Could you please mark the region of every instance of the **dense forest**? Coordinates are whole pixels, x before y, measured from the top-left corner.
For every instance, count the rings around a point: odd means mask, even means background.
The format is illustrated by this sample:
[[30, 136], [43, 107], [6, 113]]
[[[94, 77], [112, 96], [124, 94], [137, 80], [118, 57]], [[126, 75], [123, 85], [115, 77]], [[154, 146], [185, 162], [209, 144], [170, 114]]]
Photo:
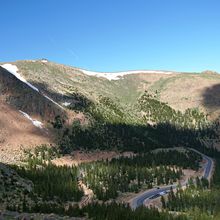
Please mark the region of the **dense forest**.
[[144, 186], [147, 188], [151, 188], [154, 186], [165, 184], [171, 184], [181, 178], [183, 174], [180, 168], [169, 167], [161, 165], [159, 167], [141, 166], [136, 166], [134, 162], [129, 165], [124, 165], [117, 163], [113, 164], [104, 162], [96, 162], [89, 164], [84, 164], [80, 166], [80, 170], [82, 175], [82, 181], [90, 188], [91, 188], [99, 200], [103, 200], [114, 199], [117, 197], [119, 192], [138, 192]]
[[[174, 216], [165, 212], [160, 212], [156, 209], [150, 209], [141, 207], [133, 211], [128, 205], [116, 203], [114, 202], [106, 204], [102, 203], [95, 203], [89, 204], [81, 209], [77, 205], [73, 205], [69, 204], [69, 205], [65, 207], [61, 204], [52, 202], [49, 203], [43, 202], [39, 203], [35, 203], [31, 208], [23, 204], [23, 208], [22, 210], [26, 212], [37, 213], [41, 212], [42, 213], [53, 213], [57, 214], [61, 216], [78, 217], [83, 217], [87, 216], [91, 219], [96, 220], [121, 220], [119, 219], [128, 220], [147, 220], [145, 219], [154, 220], [186, 220], [190, 219], [187, 216], [183, 215]], [[193, 218], [196, 220], [203, 220], [199, 213], [198, 218]], [[9, 205], [8, 208], [10, 210], [14, 210], [14, 207]]]
[[220, 194], [219, 191], [213, 190], [211, 191], [207, 190], [208, 185], [205, 180], [200, 180], [198, 178], [195, 185], [190, 184], [187, 188], [186, 190], [178, 189], [174, 194], [173, 189], [169, 192], [167, 201], [163, 203], [163, 208], [168, 210], [182, 212], [186, 212], [190, 210], [192, 210], [196, 208], [207, 214], [214, 215], [218, 214], [220, 204], [219, 201]]
[[104, 220], [102, 219], [109, 220], [113, 220], [111, 219], [118, 220], [122, 220], [120, 219], [127, 220], [147, 220], [145, 219], [154, 220], [186, 220], [188, 219], [184, 215], [174, 216], [165, 212], [160, 212], [156, 209], [150, 209], [142, 207], [139, 208], [134, 211], [132, 210], [126, 205], [114, 203], [108, 204], [95, 204], [89, 205], [83, 209], [87, 212], [89, 217], [95, 220]]
[[173, 159], [170, 159], [171, 150], [148, 153], [137, 155], [130, 157], [121, 157], [110, 160], [85, 163], [73, 167], [61, 166], [57, 166], [51, 163], [51, 160], [55, 153], [51, 153], [51, 148], [47, 148], [43, 146], [35, 149], [32, 154], [28, 151], [27, 163], [25, 167], [14, 167], [20, 176], [30, 179], [34, 184], [35, 193], [39, 194], [43, 199], [48, 200], [57, 197], [63, 201], [69, 201], [67, 200], [78, 201], [82, 196], [82, 191], [78, 188], [77, 181], [82, 180], [87, 186], [93, 190], [97, 198], [101, 200], [106, 200], [116, 198], [119, 192], [137, 192], [144, 186], [147, 188], [151, 188], [154, 186], [165, 184], [170, 184], [177, 181], [183, 175], [182, 170], [184, 168], [190, 168], [196, 170], [199, 168], [199, 164], [202, 158], [194, 152], [189, 150], [184, 150], [181, 152], [172, 149]]
[[125, 165], [129, 165], [133, 164], [136, 166], [143, 166], [149, 167], [147, 166], [152, 166], [169, 165], [181, 167], [185, 169], [190, 168], [197, 171], [200, 166], [200, 163], [202, 159], [201, 155], [191, 150], [187, 149], [180, 149], [183, 151], [172, 149], [159, 149], [157, 150], [146, 153], [138, 154], [134, 156], [130, 157], [120, 157], [116, 159], [114, 158], [109, 162], [112, 164], [121, 165], [121, 164]]
[[139, 98], [138, 103], [139, 111], [142, 111], [143, 117], [145, 121], [150, 122], [154, 124], [163, 123], [168, 123], [176, 126], [179, 127], [191, 129], [204, 129], [207, 125], [207, 119], [204, 113], [201, 112], [197, 109], [188, 109], [183, 113], [179, 111], [173, 109], [165, 103], [162, 102], [156, 99], [156, 96], [145, 91], [145, 93]]
[[186, 189], [182, 189], [180, 185], [175, 192], [172, 188], [171, 188], [169, 193], [167, 197], [161, 197], [162, 207], [163, 205], [163, 210], [169, 211], [173, 211], [187, 214], [188, 213], [193, 212], [202, 213], [206, 218], [204, 219], [220, 219], [220, 161], [220, 153], [213, 149], [205, 149], [206, 153], [214, 158], [215, 158], [215, 171], [210, 185], [208, 180], [203, 178], [189, 179]]
[[79, 201], [83, 195], [82, 190], [78, 186], [77, 179], [78, 171], [77, 167], [60, 166], [56, 166], [51, 163], [43, 163], [40, 165], [34, 165], [27, 168], [23, 167], [17, 169], [17, 173], [21, 176], [26, 178], [32, 181], [34, 185], [34, 191], [45, 200], [57, 199], [63, 201]]
[[[130, 157], [122, 157], [108, 161], [101, 161], [79, 165], [80, 169], [82, 180], [87, 186], [93, 190], [98, 199], [102, 200], [106, 200], [111, 198], [115, 198], [118, 196], [118, 192], [138, 192], [143, 187], [147, 188], [151, 188], [155, 186], [166, 184], [171, 184], [181, 178], [183, 174], [182, 171], [183, 168], [190, 168], [196, 170], [199, 168], [199, 164], [202, 160], [201, 156], [194, 152], [189, 150], [182, 152], [175, 150], [168, 151], [160, 151], [152, 153], [147, 153]], [[169, 157], [172, 153], [172, 159]]]
[[84, 112], [90, 124], [82, 124], [78, 119], [73, 122], [72, 126], [66, 127], [62, 124], [66, 124], [58, 116], [52, 124], [59, 131], [60, 135], [59, 145], [62, 153], [69, 153], [73, 150], [80, 149], [95, 150], [93, 149], [112, 150], [116, 149], [122, 151], [147, 152], [153, 149], [164, 147], [169, 147], [184, 146], [188, 147], [202, 145], [200, 139], [215, 138], [218, 136], [215, 132], [217, 125], [216, 123], [209, 123], [205, 114], [204, 114], [197, 109], [188, 109], [184, 112], [177, 111], [173, 109], [165, 103], [157, 100], [155, 96], [151, 95], [146, 91], [137, 101], [133, 106], [121, 106], [120, 103], [107, 97], [100, 96], [97, 103], [91, 101], [83, 98], [79, 94], [77, 97], [77, 105], [71, 106], [71, 110], [79, 111], [77, 106], [80, 106], [80, 111]]
[[[33, 181], [33, 192], [26, 192], [20, 196], [20, 203], [16, 203], [11, 202], [7, 203], [7, 209], [11, 210], [31, 212], [56, 213], [60, 215], [75, 216], [83, 216], [87, 215], [93, 219], [117, 219], [121, 218], [130, 220], [135, 219], [187, 219], [208, 219], [218, 219], [219, 213], [219, 194], [220, 172], [219, 165], [217, 164], [211, 186], [212, 190], [210, 192], [208, 183], [206, 179], [189, 180], [188, 187], [185, 191], [180, 188], [176, 192], [170, 191], [167, 199], [162, 200], [164, 211], [161, 212], [155, 209], [149, 209], [141, 207], [133, 211], [126, 205], [111, 202], [105, 203], [95, 203], [96, 199], [105, 201], [111, 198], [116, 198], [119, 192], [122, 193], [130, 190], [135, 192], [139, 191], [142, 186], [148, 188], [158, 184], [167, 184], [181, 177], [182, 173], [181, 168], [189, 168], [197, 170], [201, 161], [201, 156], [193, 151], [188, 149], [176, 150], [169, 150], [162, 149], [146, 153], [140, 153], [130, 157], [121, 157], [110, 160], [93, 162], [81, 165], [77, 167], [58, 167], [50, 163], [53, 158], [59, 156], [58, 148], [42, 147], [36, 148], [34, 152], [27, 152], [28, 157], [25, 166], [13, 167], [20, 176]], [[84, 195], [77, 183], [80, 179], [95, 192], [94, 202], [83, 207], [79, 208], [77, 204], [71, 202], [78, 201]], [[219, 154], [213, 149], [208, 149], [204, 148], [203, 150], [208, 155], [219, 159]], [[147, 181], [153, 174], [152, 185], [146, 185]], [[177, 216], [169, 213], [166, 211], [171, 211], [180, 212]], [[130, 183], [137, 187], [132, 188]]]
[[[77, 166], [56, 166], [50, 161], [58, 154], [56, 147], [53, 151], [45, 146], [42, 146], [35, 149], [34, 152], [27, 152], [27, 159], [24, 166], [11, 166], [22, 177], [32, 181], [33, 185], [33, 191], [20, 196], [20, 203], [10, 203], [6, 205], [9, 210], [36, 212], [40, 211], [47, 213], [53, 212], [58, 214], [67, 215], [84, 215], [86, 211], [92, 216], [92, 207], [99, 209], [100, 213], [96, 216], [99, 220], [103, 214], [102, 208], [111, 209], [111, 205], [99, 205], [95, 203], [81, 209], [76, 204], [72, 206], [72, 202], [80, 201], [83, 195], [83, 191], [77, 182], [82, 181], [89, 188], [93, 190], [94, 196], [93, 200], [105, 201], [111, 199], [115, 199], [120, 194], [124, 192], [137, 192], [144, 188], [151, 188], [158, 185], [169, 184], [175, 182], [183, 176], [182, 169], [189, 168], [197, 170], [201, 161], [201, 156], [190, 150], [186, 149], [182, 149], [182, 151], [174, 150], [159, 150], [152, 152], [142, 154], [138, 154], [131, 157], [121, 157], [110, 160], [105, 160], [81, 164]], [[132, 215], [137, 216], [126, 206], [122, 206], [118, 204], [113, 204], [113, 206], [125, 215], [126, 210], [133, 213]], [[143, 218], [156, 212], [156, 210], [143, 211]], [[167, 214], [158, 214], [158, 219]], [[174, 157], [170, 158], [171, 152]]]

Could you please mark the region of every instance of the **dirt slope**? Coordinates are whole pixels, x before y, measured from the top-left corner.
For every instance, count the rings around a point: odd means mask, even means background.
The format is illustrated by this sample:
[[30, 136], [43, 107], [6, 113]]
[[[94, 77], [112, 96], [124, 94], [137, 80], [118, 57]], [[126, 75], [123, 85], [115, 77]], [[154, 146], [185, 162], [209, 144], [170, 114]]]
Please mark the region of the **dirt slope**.
[[33, 125], [31, 121], [25, 117], [18, 111], [12, 107], [0, 100], [0, 162], [12, 162], [18, 160], [22, 152], [20, 149], [23, 145], [23, 148], [31, 147], [36, 145], [49, 143], [53, 142], [49, 131], [45, 128], [39, 128]]

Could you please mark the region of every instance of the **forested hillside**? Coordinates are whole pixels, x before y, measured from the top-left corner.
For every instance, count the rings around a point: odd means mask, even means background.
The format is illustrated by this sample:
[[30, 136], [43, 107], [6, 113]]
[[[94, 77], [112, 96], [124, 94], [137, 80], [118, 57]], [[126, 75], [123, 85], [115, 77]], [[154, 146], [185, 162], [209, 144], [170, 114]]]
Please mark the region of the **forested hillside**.
[[[116, 199], [121, 194], [127, 192], [138, 192], [143, 188], [150, 189], [156, 186], [177, 182], [183, 175], [182, 168], [189, 168], [197, 170], [201, 161], [201, 157], [193, 151], [187, 150], [180, 152], [176, 150], [171, 150], [174, 157], [170, 161], [170, 151], [162, 151], [142, 154], [127, 158], [122, 157], [108, 161], [100, 161], [82, 164], [78, 166], [70, 167], [66, 166], [60, 167], [51, 163], [51, 159], [58, 156], [57, 152], [43, 146], [36, 149], [34, 153], [28, 152], [27, 159], [22, 166], [11, 166], [21, 177], [27, 179], [31, 185], [31, 191], [27, 191], [25, 194], [18, 195], [17, 203], [11, 202], [13, 195], [7, 193], [7, 200], [3, 200], [6, 206], [9, 210], [34, 212], [38, 210], [45, 213], [50, 213], [52, 209], [56, 214], [66, 214], [71, 216], [84, 215], [88, 210], [90, 215], [92, 215], [91, 205], [80, 210], [76, 202], [72, 207], [72, 201], [79, 202], [84, 194], [77, 182], [81, 181], [89, 188], [93, 191], [94, 195], [93, 200], [105, 202], [107, 200]], [[147, 216], [156, 211], [150, 210], [143, 215]], [[130, 210], [125, 206], [121, 206], [122, 210]], [[117, 204], [111, 204], [117, 208]], [[96, 207], [95, 202], [92, 206]]]
[[[218, 124], [215, 122], [209, 122], [205, 114], [196, 109], [188, 109], [184, 112], [176, 111], [166, 104], [158, 100], [155, 96], [151, 95], [147, 91], [131, 106], [123, 107], [120, 103], [107, 97], [100, 96], [97, 103], [82, 98], [83, 96], [78, 95], [78, 105], [68, 107], [74, 110], [79, 110], [76, 106], [80, 106], [80, 110], [84, 113], [89, 123], [87, 124], [80, 123], [78, 119], [74, 120], [72, 126], [66, 128], [62, 125], [60, 128], [60, 132], [61, 136], [59, 144], [63, 152], [70, 152], [77, 149], [99, 149], [106, 150], [116, 149], [124, 151], [146, 152], [155, 148], [173, 146], [184, 146], [201, 145], [200, 139], [212, 139], [217, 138], [218, 134], [216, 132]], [[59, 129], [56, 125], [62, 123], [57, 119], [54, 123], [54, 127]]]
[[[62, 216], [85, 216], [87, 215], [93, 219], [117, 219], [121, 218], [130, 220], [135, 219], [175, 219], [179, 220], [200, 219], [213, 219], [217, 220], [219, 215], [219, 202], [218, 198], [219, 190], [219, 164], [216, 165], [216, 169], [210, 190], [209, 185], [207, 180], [203, 178], [189, 179], [187, 189], [183, 190], [180, 184], [176, 193], [171, 189], [167, 198], [161, 197], [163, 209], [162, 212], [154, 208], [139, 207], [134, 211], [126, 204], [121, 204], [113, 200], [123, 193], [130, 192], [137, 192], [143, 189], [150, 189], [154, 187], [179, 181], [183, 174], [182, 169], [188, 168], [196, 171], [200, 168], [202, 159], [200, 155], [190, 150], [162, 150], [139, 154], [129, 157], [121, 157], [110, 160], [87, 163], [72, 167], [66, 166], [61, 167], [52, 164], [50, 161], [60, 155], [56, 150], [43, 146], [38, 148], [32, 153], [27, 151], [27, 159], [21, 166], [12, 166], [14, 176], [20, 176], [19, 182], [25, 180], [24, 184], [29, 187], [24, 191], [17, 187], [21, 184], [14, 184], [14, 194], [7, 190], [5, 194], [1, 196], [1, 200], [8, 210], [20, 212], [28, 212], [55, 213]], [[82, 201], [84, 192], [78, 183], [81, 181], [93, 191], [92, 203], [79, 207], [77, 201]], [[218, 157], [218, 153], [207, 149], [207, 154], [211, 156], [216, 155], [216, 160]], [[168, 214], [167, 210], [180, 212], [177, 216], [172, 214]], [[7, 182], [8, 185], [14, 178], [13, 176], [9, 176]]]

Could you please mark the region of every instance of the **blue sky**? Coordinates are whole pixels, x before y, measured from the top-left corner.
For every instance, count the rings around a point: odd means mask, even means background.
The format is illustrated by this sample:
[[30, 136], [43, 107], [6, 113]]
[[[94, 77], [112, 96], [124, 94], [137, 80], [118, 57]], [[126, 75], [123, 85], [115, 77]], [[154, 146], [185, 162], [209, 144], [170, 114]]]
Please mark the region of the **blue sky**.
[[0, 61], [8, 61], [45, 58], [56, 62], [98, 71], [115, 71], [141, 69], [190, 71], [216, 70], [220, 72], [220, 1], [216, 0], [35, 0], [0, 0], [1, 5], [0, 22], [1, 33], [0, 38]]

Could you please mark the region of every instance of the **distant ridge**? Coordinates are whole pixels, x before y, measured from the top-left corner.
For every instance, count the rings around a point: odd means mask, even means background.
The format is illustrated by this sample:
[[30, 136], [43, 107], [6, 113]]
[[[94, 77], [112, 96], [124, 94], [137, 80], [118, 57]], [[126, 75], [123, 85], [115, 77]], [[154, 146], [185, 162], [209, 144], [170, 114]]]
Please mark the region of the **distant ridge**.
[[85, 74], [90, 76], [103, 77], [108, 79], [109, 80], [118, 80], [122, 77], [126, 75], [137, 74], [177, 74], [177, 72], [169, 71], [150, 70], [133, 70], [129, 71], [111, 72], [99, 72], [91, 71], [82, 69], [78, 69], [81, 71]]

